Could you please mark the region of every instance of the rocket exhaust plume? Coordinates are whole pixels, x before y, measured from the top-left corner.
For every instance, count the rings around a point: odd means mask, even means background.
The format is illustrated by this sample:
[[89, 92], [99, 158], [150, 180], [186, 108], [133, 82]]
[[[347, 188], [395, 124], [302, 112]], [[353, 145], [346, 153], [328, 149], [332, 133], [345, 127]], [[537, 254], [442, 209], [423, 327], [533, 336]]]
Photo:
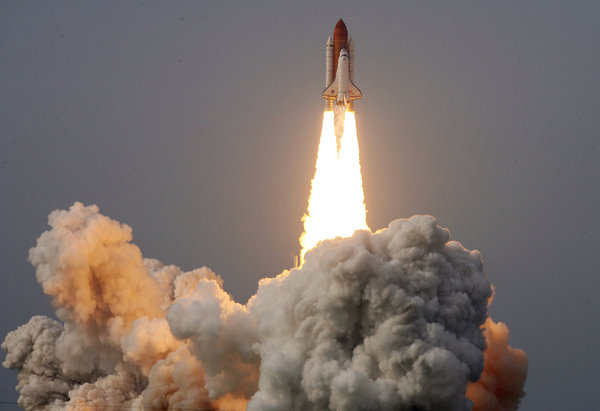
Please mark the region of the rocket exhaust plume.
[[315, 174], [311, 184], [307, 213], [303, 218], [304, 231], [300, 238], [301, 249], [300, 260], [303, 264], [305, 253], [320, 241], [337, 237], [347, 237], [357, 230], [369, 230], [366, 220], [366, 210], [360, 165], [358, 140], [355, 115], [351, 101], [362, 98], [362, 92], [353, 84], [354, 68], [354, 47], [352, 39], [348, 40], [348, 33], [344, 21], [340, 19], [334, 29], [333, 41], [330, 36], [326, 43], [325, 82], [326, 88], [321, 96], [327, 100], [326, 109], [323, 115], [323, 123], [316, 164]]
[[[67, 210], [55, 210], [48, 215], [49, 230], [41, 234], [28, 256], [41, 287], [50, 298], [59, 321], [38, 315], [6, 336], [1, 347], [7, 354], [2, 366], [18, 370], [19, 405], [26, 410], [179, 409], [273, 411], [285, 410], [337, 410], [506, 411], [518, 409], [527, 373], [527, 355], [508, 344], [508, 327], [492, 321], [486, 310], [493, 294], [479, 252], [465, 249], [430, 215], [392, 221], [388, 227], [372, 233], [367, 226], [355, 116], [350, 103], [359, 95], [352, 82], [353, 48], [343, 24], [340, 20], [326, 54], [339, 49], [338, 65], [328, 67], [328, 88], [335, 88], [323, 117], [323, 126], [301, 242], [303, 265], [259, 282], [256, 294], [244, 305], [235, 302], [223, 287], [223, 280], [207, 267], [186, 271], [144, 256], [133, 242], [132, 228], [101, 214], [98, 207], [76, 203]], [[336, 135], [336, 111], [344, 126]]]
[[315, 174], [311, 184], [311, 192], [309, 197], [307, 213], [303, 218], [304, 232], [300, 237], [302, 262], [307, 251], [315, 246], [319, 241], [337, 237], [349, 237], [356, 230], [369, 230], [366, 220], [366, 211], [359, 157], [359, 149], [354, 112], [349, 111], [345, 113], [343, 132], [338, 149], [334, 123], [334, 111], [324, 111], [323, 116], [323, 124], [317, 157]]

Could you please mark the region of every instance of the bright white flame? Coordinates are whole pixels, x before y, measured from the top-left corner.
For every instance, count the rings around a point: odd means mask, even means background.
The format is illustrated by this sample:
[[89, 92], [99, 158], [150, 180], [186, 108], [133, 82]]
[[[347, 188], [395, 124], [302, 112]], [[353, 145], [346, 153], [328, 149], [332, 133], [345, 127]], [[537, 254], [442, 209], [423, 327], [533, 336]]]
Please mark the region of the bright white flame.
[[303, 263], [305, 253], [320, 241], [337, 237], [347, 237], [352, 235], [355, 230], [364, 229], [369, 230], [366, 220], [366, 211], [359, 157], [359, 149], [354, 111], [347, 111], [345, 115], [344, 129], [340, 144], [339, 153], [335, 134], [334, 117], [333, 111], [325, 111], [320, 142], [318, 150], [315, 175], [312, 181], [307, 213], [303, 218], [304, 232], [300, 237], [301, 251], [301, 259]]

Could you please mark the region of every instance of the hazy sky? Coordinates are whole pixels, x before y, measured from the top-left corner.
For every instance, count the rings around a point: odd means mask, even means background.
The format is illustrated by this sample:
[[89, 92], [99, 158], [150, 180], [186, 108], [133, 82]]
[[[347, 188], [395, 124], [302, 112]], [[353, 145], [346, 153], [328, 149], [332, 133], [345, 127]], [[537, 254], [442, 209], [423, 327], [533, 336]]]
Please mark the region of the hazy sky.
[[[52, 2], [1, 1], [0, 8], [0, 266], [2, 270], [0, 337], [37, 314], [53, 315], [26, 256], [44, 229], [49, 211], [79, 202], [98, 205], [102, 213], [133, 227], [134, 241], [146, 256], [187, 269], [208, 265], [225, 279], [225, 288], [243, 303], [255, 292], [258, 278], [275, 275], [293, 263], [313, 172], [323, 110], [324, 44], [339, 17], [344, 19], [356, 46], [355, 81], [365, 98], [356, 104], [368, 222], [372, 229], [384, 228], [393, 219], [432, 213], [465, 247], [481, 250], [487, 274], [497, 289], [490, 315], [510, 327], [512, 345], [526, 350], [530, 364], [522, 410], [592, 410], [600, 401], [597, 371], [600, 367], [599, 241], [600, 177], [600, 3], [596, 2], [402, 2], [256, 2]], [[16, 372], [0, 370], [0, 401], [15, 401]]]

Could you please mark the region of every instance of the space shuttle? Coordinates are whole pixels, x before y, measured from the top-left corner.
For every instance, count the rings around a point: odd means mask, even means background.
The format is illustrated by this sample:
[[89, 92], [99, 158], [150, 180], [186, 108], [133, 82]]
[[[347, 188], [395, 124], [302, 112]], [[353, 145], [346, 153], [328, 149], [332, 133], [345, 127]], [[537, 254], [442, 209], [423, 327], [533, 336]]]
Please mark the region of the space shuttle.
[[326, 87], [322, 94], [323, 98], [327, 99], [326, 106], [326, 110], [332, 110], [334, 101], [339, 106], [343, 106], [349, 110], [353, 110], [353, 100], [362, 98], [362, 93], [353, 82], [354, 68], [354, 46], [352, 38], [348, 39], [348, 33], [344, 22], [341, 18], [336, 24], [333, 35], [333, 41], [330, 35], [326, 44]]

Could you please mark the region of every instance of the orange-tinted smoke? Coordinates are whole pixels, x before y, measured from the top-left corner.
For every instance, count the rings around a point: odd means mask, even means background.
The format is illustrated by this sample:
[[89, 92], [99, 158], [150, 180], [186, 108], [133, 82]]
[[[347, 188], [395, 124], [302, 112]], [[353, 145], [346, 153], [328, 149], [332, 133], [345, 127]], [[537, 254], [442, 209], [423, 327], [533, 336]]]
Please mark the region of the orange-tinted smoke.
[[525, 395], [523, 388], [527, 376], [528, 360], [527, 356], [523, 350], [511, 347], [509, 343], [509, 329], [503, 322], [496, 323], [489, 316], [483, 326], [487, 347], [484, 353], [484, 369], [479, 380], [475, 383], [468, 383], [466, 396], [474, 402], [473, 411], [512, 411], [518, 409], [521, 398]]

